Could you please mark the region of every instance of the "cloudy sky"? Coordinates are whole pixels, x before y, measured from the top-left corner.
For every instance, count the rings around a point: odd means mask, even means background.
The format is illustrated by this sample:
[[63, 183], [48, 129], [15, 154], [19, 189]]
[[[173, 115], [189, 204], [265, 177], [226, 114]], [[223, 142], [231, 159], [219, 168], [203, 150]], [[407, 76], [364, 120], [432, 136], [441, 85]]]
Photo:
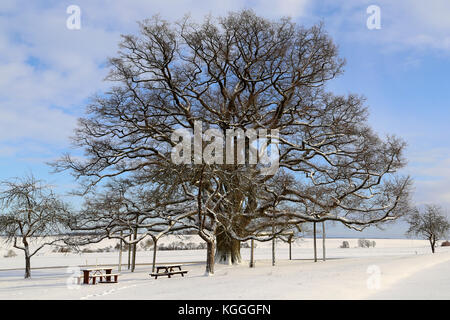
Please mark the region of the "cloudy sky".
[[[62, 1], [38, 0], [34, 1], [0, 0], [0, 180], [30, 172], [68, 190], [75, 184], [68, 174], [50, 174], [51, 170], [45, 163], [58, 157], [69, 148], [69, 137], [90, 96], [107, 88], [109, 84], [103, 81], [107, 71], [105, 64], [106, 58], [115, 55], [120, 34], [137, 33], [137, 22], [158, 13], [167, 20], [176, 21], [188, 12], [195, 20], [201, 20], [206, 14], [219, 15], [243, 8], [253, 8], [258, 14], [275, 19], [284, 16], [290, 16], [299, 24], [310, 25], [323, 21], [327, 30], [339, 46], [341, 56], [347, 58], [346, 73], [328, 85], [336, 93], [358, 93], [366, 96], [370, 112], [370, 123], [380, 135], [396, 134], [408, 142], [407, 156], [409, 163], [404, 172], [411, 175], [415, 182], [414, 200], [417, 204], [436, 203], [450, 210], [450, 79], [450, 0], [382, 0], [376, 1], [354, 0], [278, 0], [216, 1], [192, 0]], [[81, 30], [69, 30], [66, 25], [69, 15], [66, 8], [76, 4], [81, 10]], [[381, 29], [368, 30], [366, 21], [370, 17], [366, 9], [371, 5], [377, 5], [381, 11]], [[369, 230], [363, 236], [403, 236], [404, 224], [398, 223], [387, 227], [385, 231]], [[348, 234], [343, 228], [333, 227], [331, 234], [336, 236]]]

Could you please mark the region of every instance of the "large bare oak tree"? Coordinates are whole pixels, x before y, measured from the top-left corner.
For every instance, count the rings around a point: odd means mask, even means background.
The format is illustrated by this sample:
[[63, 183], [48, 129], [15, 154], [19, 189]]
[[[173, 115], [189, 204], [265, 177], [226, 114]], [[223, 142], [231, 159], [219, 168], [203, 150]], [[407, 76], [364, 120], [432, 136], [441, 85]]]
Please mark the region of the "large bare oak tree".
[[[185, 18], [174, 25], [158, 17], [140, 22], [140, 35], [124, 35], [118, 54], [109, 60], [111, 71], [107, 79], [113, 83], [110, 90], [93, 98], [87, 109], [87, 115], [80, 120], [73, 141], [75, 146], [84, 150], [84, 159], [66, 155], [54, 165], [57, 170], [69, 170], [81, 181], [85, 192], [109, 179], [130, 179], [158, 193], [162, 202], [174, 203], [167, 209], [185, 217], [176, 221], [197, 230], [216, 252], [218, 262], [234, 263], [240, 261], [240, 241], [258, 238], [259, 231], [276, 230], [280, 233], [300, 223], [333, 220], [355, 229], [362, 229], [369, 225], [397, 219], [408, 205], [410, 178], [396, 174], [405, 164], [403, 153], [406, 143], [395, 137], [379, 138], [367, 123], [367, 109], [360, 95], [337, 96], [326, 91], [325, 84], [343, 72], [344, 60], [339, 57], [337, 47], [320, 24], [309, 28], [302, 27], [286, 18], [274, 21], [263, 18], [246, 9], [217, 19], [210, 17], [199, 25]], [[193, 133], [199, 120], [204, 129], [215, 129], [224, 134], [229, 130], [267, 129], [266, 141], [278, 142], [277, 159], [280, 169], [273, 175], [263, 174], [264, 165], [251, 163], [198, 163], [192, 154], [192, 164], [173, 164], [171, 152], [176, 143], [172, 139], [173, 130], [183, 128]], [[248, 140], [246, 146], [247, 160], [251, 144]], [[278, 130], [279, 135], [273, 136], [270, 130]], [[201, 147], [204, 151], [209, 142], [204, 142]]]

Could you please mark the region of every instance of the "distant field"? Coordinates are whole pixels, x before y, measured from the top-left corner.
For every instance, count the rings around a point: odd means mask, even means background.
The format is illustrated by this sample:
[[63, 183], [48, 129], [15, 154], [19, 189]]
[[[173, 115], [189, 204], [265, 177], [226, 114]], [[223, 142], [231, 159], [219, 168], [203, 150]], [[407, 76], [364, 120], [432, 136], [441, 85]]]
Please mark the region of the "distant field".
[[[427, 240], [395, 239], [367, 239], [376, 242], [376, 246], [372, 248], [358, 248], [358, 239], [339, 239], [333, 238], [326, 240], [326, 252], [327, 258], [343, 258], [375, 256], [420, 254], [430, 252]], [[32, 258], [32, 268], [105, 264], [117, 264], [119, 252], [113, 248], [118, 244], [118, 240], [106, 239], [101, 242], [81, 247], [90, 251], [103, 250], [110, 250], [110, 252], [72, 253], [53, 253], [55, 247], [46, 247]], [[184, 262], [205, 261], [206, 250], [189, 250], [161, 251], [157, 252], [157, 262]], [[23, 268], [24, 262], [23, 253], [3, 242], [0, 248], [0, 269], [6, 269]], [[302, 238], [296, 240], [292, 245], [292, 259], [313, 259], [313, 240], [309, 238]], [[171, 235], [163, 238], [157, 243], [161, 245], [167, 245], [178, 242], [199, 244], [203, 241], [197, 236], [175, 236]], [[271, 241], [267, 242], [256, 242], [255, 260], [271, 259]], [[151, 247], [144, 249], [138, 244], [137, 264], [151, 263], [153, 251]], [[289, 259], [288, 244], [277, 240], [276, 249], [276, 259]], [[248, 260], [250, 256], [250, 248], [241, 248], [242, 259]], [[322, 258], [322, 239], [318, 238], [317, 242], [318, 248], [318, 257]], [[7, 258], [3, 257], [12, 248], [18, 256]], [[348, 241], [350, 248], [340, 248], [343, 241]], [[127, 252], [124, 252], [122, 258], [123, 263], [127, 263]]]

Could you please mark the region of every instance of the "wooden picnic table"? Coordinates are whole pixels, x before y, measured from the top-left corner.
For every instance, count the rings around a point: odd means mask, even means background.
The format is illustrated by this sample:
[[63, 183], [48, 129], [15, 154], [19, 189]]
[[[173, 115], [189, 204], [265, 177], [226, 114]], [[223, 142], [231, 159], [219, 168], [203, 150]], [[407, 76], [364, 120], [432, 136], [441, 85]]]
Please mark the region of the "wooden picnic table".
[[[183, 270], [180, 268], [184, 265], [180, 264], [173, 264], [169, 265], [162, 265], [156, 266], [156, 273], [149, 274], [157, 279], [158, 276], [168, 276], [168, 278], [175, 274], [181, 274], [184, 278], [184, 274], [188, 272], [187, 270]], [[178, 269], [178, 271], [176, 270], [174, 269]], [[164, 270], [161, 272], [159, 271]]]
[[95, 284], [95, 279], [99, 277], [101, 281], [104, 277], [105, 279], [104, 283], [105, 282], [112, 282], [110, 277], [114, 276], [115, 280], [114, 282], [117, 282], [118, 274], [112, 274], [112, 267], [98, 267], [94, 268], [90, 268], [82, 269], [83, 275], [83, 283], [85, 284], [89, 284], [89, 279], [93, 279], [92, 283]]
[[159, 273], [160, 270], [165, 270], [165, 272], [173, 272], [174, 270], [174, 268], [178, 268], [181, 271], [182, 264], [179, 264], [175, 265], [162, 265], [156, 266], [157, 273]]

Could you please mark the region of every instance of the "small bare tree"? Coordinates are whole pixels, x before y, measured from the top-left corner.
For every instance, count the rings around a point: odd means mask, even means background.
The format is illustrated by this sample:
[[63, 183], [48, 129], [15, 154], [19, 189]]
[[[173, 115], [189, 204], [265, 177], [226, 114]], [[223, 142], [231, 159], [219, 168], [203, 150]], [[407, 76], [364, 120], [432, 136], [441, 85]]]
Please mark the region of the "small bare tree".
[[[33, 256], [46, 245], [50, 245], [63, 240], [63, 235], [66, 218], [68, 215], [68, 210], [67, 205], [54, 194], [51, 188], [32, 176], [28, 176], [23, 178], [15, 178], [1, 182], [3, 189], [0, 195], [0, 233], [6, 236], [8, 242], [12, 242], [14, 247], [23, 251], [25, 256], [25, 278], [31, 278], [31, 266], [30, 261]], [[30, 248], [30, 242], [33, 242], [33, 249]]]
[[435, 245], [438, 240], [444, 238], [448, 232], [450, 228], [450, 224], [446, 216], [442, 213], [442, 208], [436, 205], [427, 205], [424, 211], [420, 211], [417, 207], [407, 218], [407, 220], [410, 226], [407, 232], [408, 235], [413, 235], [425, 238], [429, 240], [432, 252], [435, 253]]

